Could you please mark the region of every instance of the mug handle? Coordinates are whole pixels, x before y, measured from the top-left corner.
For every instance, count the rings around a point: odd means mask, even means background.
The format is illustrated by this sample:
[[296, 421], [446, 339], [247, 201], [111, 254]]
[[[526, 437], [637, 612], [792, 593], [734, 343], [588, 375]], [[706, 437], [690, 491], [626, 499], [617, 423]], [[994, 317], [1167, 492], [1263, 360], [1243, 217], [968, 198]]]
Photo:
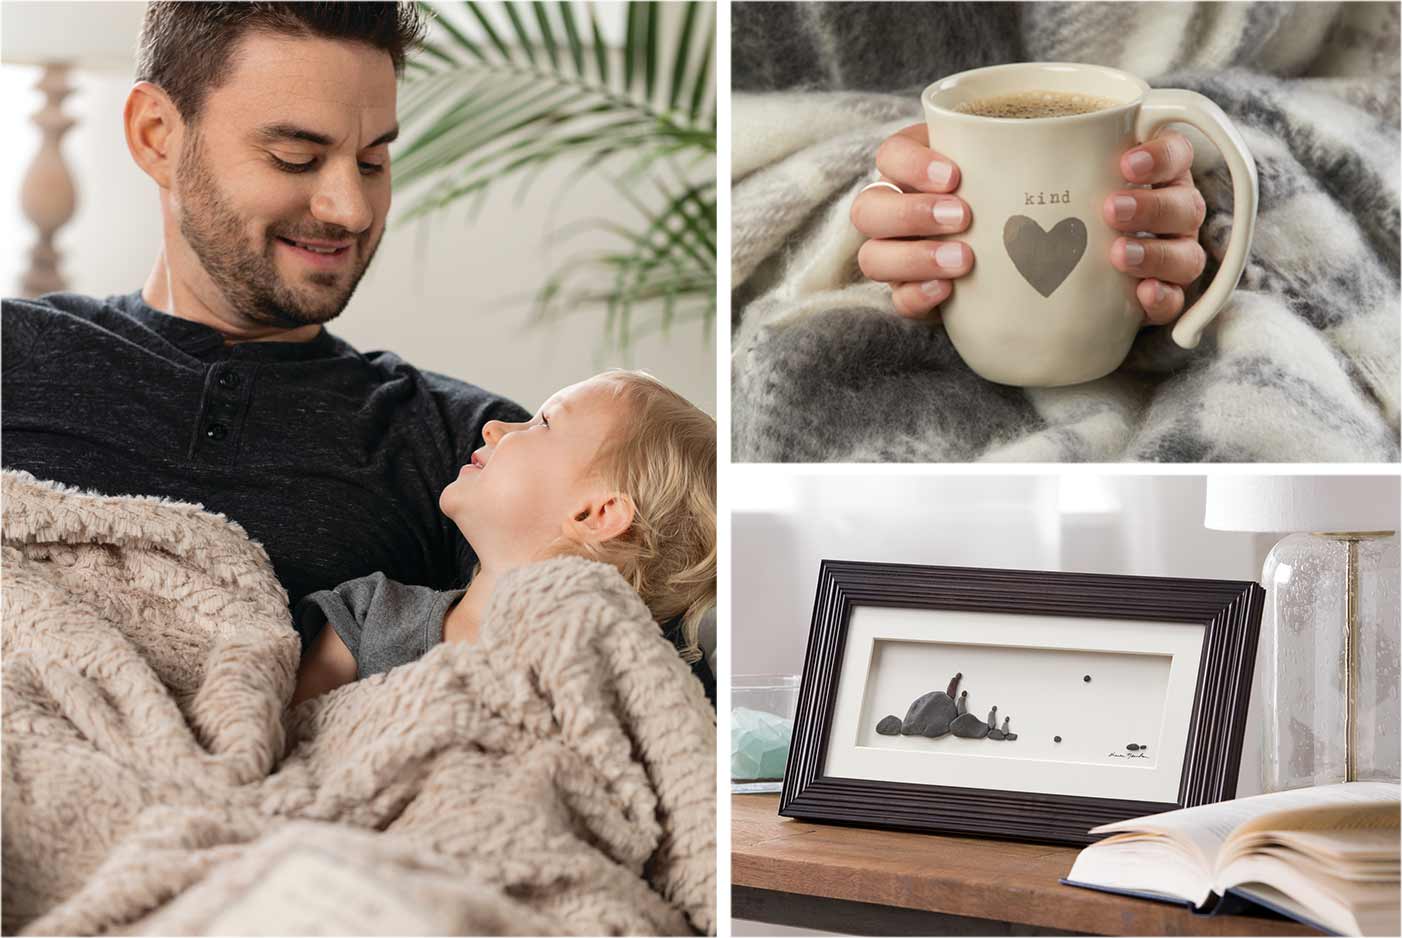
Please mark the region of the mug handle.
[[1172, 332], [1173, 342], [1185, 349], [1196, 348], [1203, 330], [1219, 312], [1235, 288], [1243, 272], [1256, 220], [1258, 196], [1258, 182], [1255, 162], [1240, 134], [1220, 107], [1203, 95], [1184, 90], [1156, 89], [1148, 92], [1141, 103], [1134, 130], [1136, 140], [1143, 144], [1167, 124], [1177, 122], [1189, 124], [1204, 134], [1218, 149], [1228, 165], [1233, 189], [1233, 218], [1230, 236], [1223, 260], [1210, 286], [1179, 318]]

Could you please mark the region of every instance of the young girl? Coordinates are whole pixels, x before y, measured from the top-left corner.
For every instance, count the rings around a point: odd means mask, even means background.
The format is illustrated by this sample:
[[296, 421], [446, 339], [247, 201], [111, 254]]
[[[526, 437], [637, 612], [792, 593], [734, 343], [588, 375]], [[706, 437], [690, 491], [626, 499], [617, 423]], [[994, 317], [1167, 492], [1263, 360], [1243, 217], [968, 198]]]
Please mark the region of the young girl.
[[704, 684], [709, 674], [698, 646], [698, 625], [716, 596], [715, 421], [646, 373], [613, 370], [555, 392], [528, 423], [487, 422], [483, 430], [484, 444], [440, 495], [439, 507], [457, 526], [478, 555], [479, 565], [465, 590], [442, 591], [398, 583], [378, 572], [305, 597], [295, 610], [301, 631], [320, 631], [301, 664], [293, 704], [350, 682], [419, 658], [440, 641], [475, 641], [496, 581], [510, 569], [560, 554], [577, 554], [614, 565], [637, 592]]

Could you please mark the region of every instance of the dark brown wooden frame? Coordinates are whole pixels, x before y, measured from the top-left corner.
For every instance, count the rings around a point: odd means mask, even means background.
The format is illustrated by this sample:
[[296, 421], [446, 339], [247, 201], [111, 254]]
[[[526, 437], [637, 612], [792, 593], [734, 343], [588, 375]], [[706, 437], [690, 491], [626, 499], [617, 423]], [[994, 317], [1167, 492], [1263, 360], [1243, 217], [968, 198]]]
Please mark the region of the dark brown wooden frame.
[[[1080, 845], [1099, 839], [1088, 834], [1089, 828], [1112, 821], [1228, 799], [1234, 797], [1265, 591], [1255, 582], [949, 567], [825, 560], [821, 564], [789, 759], [780, 800], [780, 815], [808, 820]], [[1171, 803], [979, 789], [826, 776], [822, 773], [851, 610], [859, 605], [1203, 624], [1204, 636], [1178, 798]]]

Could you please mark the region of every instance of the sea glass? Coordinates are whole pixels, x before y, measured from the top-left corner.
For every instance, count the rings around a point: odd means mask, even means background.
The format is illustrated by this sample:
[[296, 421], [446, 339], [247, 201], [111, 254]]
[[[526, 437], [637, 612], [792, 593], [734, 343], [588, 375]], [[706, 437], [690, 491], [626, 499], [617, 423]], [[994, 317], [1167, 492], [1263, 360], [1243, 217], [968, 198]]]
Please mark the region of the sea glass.
[[782, 779], [787, 762], [793, 726], [792, 720], [764, 711], [740, 707], [731, 710], [731, 776], [733, 782], [774, 782]]

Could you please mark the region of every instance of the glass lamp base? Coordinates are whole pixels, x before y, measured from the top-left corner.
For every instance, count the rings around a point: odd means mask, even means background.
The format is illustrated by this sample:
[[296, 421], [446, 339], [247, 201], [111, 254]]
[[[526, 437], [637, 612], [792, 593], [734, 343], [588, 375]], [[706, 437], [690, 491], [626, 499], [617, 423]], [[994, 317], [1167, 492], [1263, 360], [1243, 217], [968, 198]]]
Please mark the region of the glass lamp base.
[[1344, 781], [1398, 780], [1402, 749], [1399, 745], [1399, 542], [1395, 534], [1363, 536], [1296, 534], [1279, 541], [1266, 560], [1262, 582], [1267, 592], [1260, 647], [1263, 714], [1263, 790], [1269, 792]]

